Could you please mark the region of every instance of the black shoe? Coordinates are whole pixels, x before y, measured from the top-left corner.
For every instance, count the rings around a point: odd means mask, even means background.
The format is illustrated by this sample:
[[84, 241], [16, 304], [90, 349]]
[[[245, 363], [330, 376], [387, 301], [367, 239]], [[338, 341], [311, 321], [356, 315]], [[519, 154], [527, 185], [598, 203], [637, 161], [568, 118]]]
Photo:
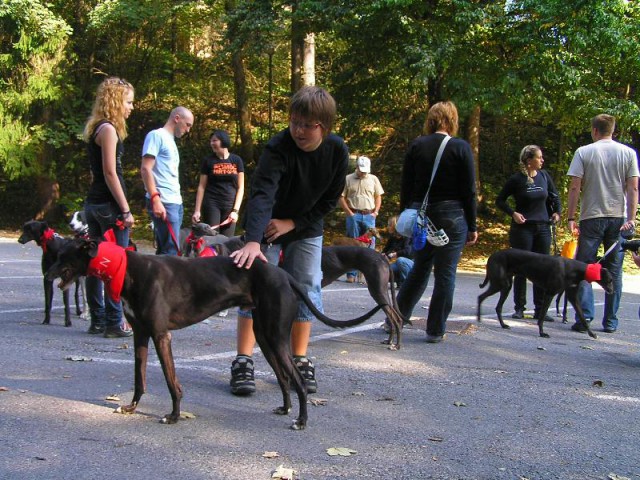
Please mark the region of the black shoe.
[[582, 333], [586, 333], [587, 331], [587, 327], [582, 324], [576, 323], [575, 323], [571, 326], [571, 330], [577, 332]]
[[426, 342], [429, 343], [438, 343], [442, 342], [445, 338], [445, 335], [432, 335], [427, 333], [426, 338]]
[[119, 325], [115, 327], [109, 327], [105, 328], [104, 333], [104, 338], [122, 338], [129, 337], [133, 335], [132, 329], [128, 328], [123, 328], [123, 326]]
[[105, 331], [105, 327], [101, 325], [97, 325], [91, 324], [88, 330], [87, 331], [88, 334], [94, 334], [92, 335], [99, 334], [103, 334]]
[[603, 327], [603, 332], [608, 333], [614, 333], [618, 330], [616, 328], [606, 327], [604, 329]]
[[304, 378], [307, 390], [307, 393], [317, 393], [317, 382], [315, 378], [315, 369], [314, 365], [311, 360], [304, 356], [294, 356], [294, 363]]
[[[554, 322], [555, 320], [554, 318], [548, 315], [545, 315], [543, 321], [546, 322]], [[535, 312], [534, 317], [534, 319], [538, 319], [539, 312]]]
[[232, 361], [231, 370], [231, 376], [230, 385], [232, 394], [240, 396], [245, 395], [250, 395], [256, 391], [254, 375], [254, 363], [251, 357], [243, 355], [239, 355]]
[[516, 309], [512, 316], [513, 319], [523, 319], [525, 318], [524, 311], [523, 309]]

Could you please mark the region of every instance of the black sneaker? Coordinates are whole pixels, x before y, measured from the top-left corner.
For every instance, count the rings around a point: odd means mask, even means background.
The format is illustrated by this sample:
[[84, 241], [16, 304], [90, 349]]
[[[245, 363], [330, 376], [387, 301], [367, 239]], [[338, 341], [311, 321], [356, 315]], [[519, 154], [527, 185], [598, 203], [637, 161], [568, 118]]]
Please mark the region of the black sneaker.
[[523, 319], [525, 318], [524, 311], [523, 309], [518, 309], [512, 314], [512, 318], [515, 319]]
[[311, 360], [304, 356], [294, 356], [294, 363], [304, 378], [307, 390], [307, 393], [317, 393], [317, 382], [315, 378], [315, 368]]
[[[547, 314], [547, 315], [544, 316], [544, 322], [554, 322], [555, 320], [555, 319]], [[539, 312], [535, 312], [534, 315], [534, 319], [538, 320], [538, 316]]]
[[115, 327], [106, 327], [104, 330], [104, 338], [123, 338], [132, 336], [133, 332], [131, 328], [127, 328], [122, 326], [123, 325], [119, 325]]
[[576, 332], [585, 333], [587, 332], [587, 327], [580, 323], [575, 323], [571, 326], [571, 330]]
[[103, 325], [99, 325], [91, 324], [88, 330], [87, 331], [88, 334], [94, 334], [92, 335], [98, 334], [102, 334], [105, 332], [105, 328]]
[[255, 392], [254, 367], [254, 363], [251, 357], [242, 355], [238, 355], [232, 362], [231, 369], [231, 379], [230, 381], [231, 393], [239, 396], [251, 394]]

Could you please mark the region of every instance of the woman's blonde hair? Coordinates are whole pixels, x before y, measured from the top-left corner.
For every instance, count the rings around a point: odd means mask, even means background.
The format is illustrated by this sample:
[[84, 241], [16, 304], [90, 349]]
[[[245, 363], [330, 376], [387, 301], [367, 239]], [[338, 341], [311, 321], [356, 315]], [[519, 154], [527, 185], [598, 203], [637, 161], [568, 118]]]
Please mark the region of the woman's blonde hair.
[[389, 217], [387, 226], [391, 234], [397, 232], [396, 228], [397, 226], [398, 217], [396, 214], [395, 216]]
[[451, 137], [456, 136], [459, 128], [458, 120], [459, 121], [457, 108], [453, 102], [449, 101], [437, 102], [429, 109], [425, 123], [425, 129], [427, 134], [432, 134], [440, 130], [445, 130]]
[[541, 153], [541, 148], [536, 145], [527, 145], [521, 150], [519, 159], [520, 161], [520, 167], [522, 172], [527, 178], [527, 183], [531, 184], [535, 182], [532, 177], [531, 177], [527, 168], [527, 162], [531, 159], [535, 157], [539, 153]]
[[96, 97], [93, 105], [92, 112], [86, 123], [83, 133], [83, 139], [87, 142], [89, 142], [96, 126], [100, 121], [107, 120], [114, 126], [120, 140], [124, 140], [127, 136], [126, 120], [124, 116], [125, 109], [124, 105], [125, 99], [129, 92], [135, 91], [133, 86], [125, 80], [117, 77], [108, 77], [100, 83], [96, 91]]

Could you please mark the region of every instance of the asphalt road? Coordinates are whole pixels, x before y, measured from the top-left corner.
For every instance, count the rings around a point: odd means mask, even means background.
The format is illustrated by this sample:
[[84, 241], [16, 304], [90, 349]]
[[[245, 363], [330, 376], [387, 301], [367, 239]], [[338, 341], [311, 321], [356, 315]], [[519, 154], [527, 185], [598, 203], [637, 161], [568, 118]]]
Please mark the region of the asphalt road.
[[[316, 364], [319, 387], [310, 406], [308, 428], [298, 432], [288, 429], [298, 407], [287, 418], [270, 413], [282, 401], [274, 375], [259, 352], [255, 353], [258, 393], [239, 399], [228, 392], [229, 368], [235, 346], [235, 312], [224, 318], [215, 317], [174, 334], [173, 349], [180, 381], [184, 389], [183, 410], [196, 416], [173, 425], [161, 425], [158, 420], [171, 409], [170, 399], [155, 352], [151, 350], [147, 391], [135, 415], [114, 414], [114, 408], [131, 400], [133, 381], [132, 339], [107, 339], [86, 334], [88, 322], [74, 316], [72, 328], [63, 327], [61, 296], [56, 292], [52, 324], [44, 327], [39, 247], [0, 240], [0, 327], [0, 479], [92, 479], [99, 478], [226, 479], [269, 479], [279, 465], [295, 470], [297, 479], [573, 479], [640, 478], [640, 425], [637, 418], [640, 404], [640, 323], [638, 319], [640, 280], [627, 278], [620, 312], [621, 326], [616, 334], [600, 333], [596, 341], [558, 321], [545, 326], [550, 339], [539, 338], [533, 320], [510, 320], [511, 331], [500, 329], [493, 312], [497, 295], [484, 302], [484, 323], [475, 323], [475, 306], [481, 275], [460, 273], [446, 341], [440, 344], [426, 344], [423, 321], [405, 330], [403, 349], [391, 352], [382, 345], [381, 314], [360, 327], [344, 331], [332, 330], [315, 321], [310, 353]], [[354, 318], [373, 305], [365, 287], [337, 282], [324, 290], [325, 311], [334, 318]], [[338, 447], [354, 450], [352, 456], [330, 456], [327, 450]], [[430, 287], [414, 314], [425, 317]], [[603, 291], [596, 291], [596, 300], [601, 305]]]

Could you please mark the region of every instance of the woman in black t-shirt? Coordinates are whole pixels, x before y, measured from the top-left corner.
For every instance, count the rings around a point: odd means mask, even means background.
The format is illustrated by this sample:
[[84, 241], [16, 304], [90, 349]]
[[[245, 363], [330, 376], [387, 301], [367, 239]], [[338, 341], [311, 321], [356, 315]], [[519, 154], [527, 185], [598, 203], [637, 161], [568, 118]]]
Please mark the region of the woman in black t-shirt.
[[202, 163], [199, 183], [196, 196], [195, 210], [192, 219], [195, 224], [202, 221], [214, 227], [226, 221], [230, 222], [218, 229], [220, 233], [229, 237], [234, 235], [239, 211], [244, 193], [244, 167], [241, 157], [229, 152], [230, 140], [228, 133], [221, 130], [215, 130], [210, 137], [210, 143], [213, 153], [205, 158]]
[[[544, 161], [541, 149], [535, 145], [528, 145], [523, 148], [520, 154], [520, 163], [521, 171], [511, 176], [507, 181], [496, 200], [496, 205], [502, 210], [511, 216], [512, 220], [509, 237], [510, 247], [549, 255], [551, 242], [550, 220], [555, 223], [559, 220], [561, 208], [556, 188], [550, 175], [542, 169]], [[514, 281], [514, 294], [515, 312], [512, 317], [518, 319], [523, 319], [526, 302], [526, 277], [516, 275]], [[543, 292], [534, 285], [534, 301], [536, 318], [543, 299]], [[515, 210], [507, 202], [508, 197], [513, 197], [515, 201]], [[546, 316], [545, 321], [554, 321], [551, 317]]]

